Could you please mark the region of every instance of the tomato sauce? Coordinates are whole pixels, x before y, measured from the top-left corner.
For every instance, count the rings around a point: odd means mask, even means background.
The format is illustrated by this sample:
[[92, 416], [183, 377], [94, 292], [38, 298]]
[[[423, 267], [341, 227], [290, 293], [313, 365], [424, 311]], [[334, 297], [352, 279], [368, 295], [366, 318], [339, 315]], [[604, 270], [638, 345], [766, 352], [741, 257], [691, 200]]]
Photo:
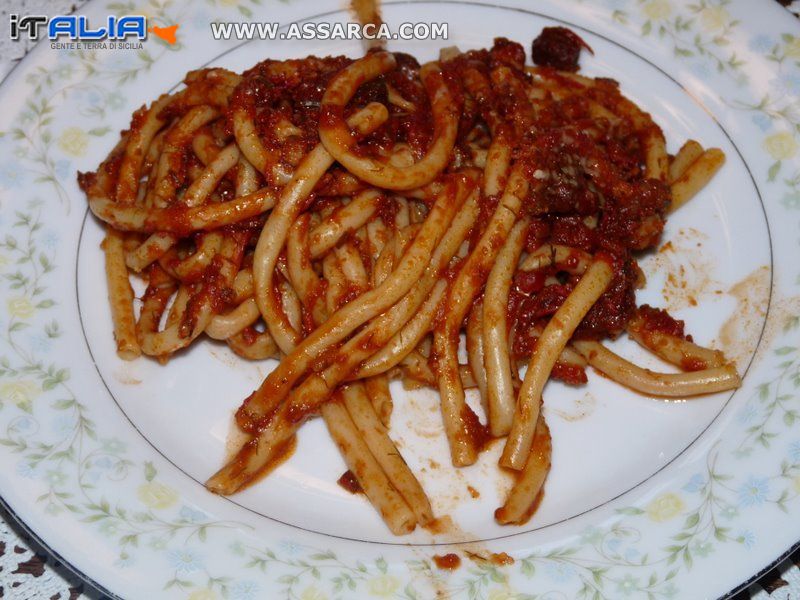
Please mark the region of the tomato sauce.
[[352, 494], [362, 494], [364, 493], [363, 489], [354, 474], [350, 470], [346, 470], [337, 481], [338, 485], [347, 491]]
[[[527, 233], [525, 249], [530, 252], [546, 243], [561, 244], [593, 254], [602, 251], [607, 254], [615, 275], [611, 284], [575, 332], [578, 338], [600, 339], [619, 335], [634, 314], [639, 271], [632, 253], [655, 246], [660, 239], [670, 198], [669, 188], [662, 182], [644, 176], [645, 155], [640, 132], [631, 121], [631, 103], [621, 95], [617, 83], [611, 80], [599, 80], [590, 88], [551, 69], [577, 71], [580, 49], [589, 47], [575, 34], [564, 28], [545, 28], [533, 45], [533, 61], [544, 66], [545, 75], [563, 88], [576, 91], [556, 97], [547, 92], [534, 110], [527, 95], [519, 93], [532, 85], [531, 75], [524, 69], [525, 54], [523, 46], [498, 37], [491, 49], [469, 51], [441, 64], [449, 86], [464, 97], [474, 98], [478, 88], [477, 101], [465, 104], [461, 122], [471, 128], [481, 117], [497, 136], [500, 126], [515, 147], [513, 159], [523, 168], [531, 187], [522, 209], [532, 220]], [[509, 297], [508, 318], [520, 356], [532, 351], [531, 329], [557, 311], [580, 277], [562, 272], [556, 267], [548, 267], [529, 274], [517, 274]], [[479, 223], [470, 238], [473, 245], [490, 217], [498, 198], [482, 198]], [[559, 369], [568, 381], [577, 381], [583, 376], [573, 369]], [[616, 116], [613, 120], [596, 111], [598, 106]], [[464, 88], [472, 86], [468, 95]]]
[[449, 553], [444, 555], [434, 555], [433, 560], [437, 567], [442, 570], [450, 570], [448, 571], [456, 570], [461, 564], [461, 559], [456, 553]]
[[676, 320], [663, 309], [655, 308], [645, 304], [638, 308], [637, 316], [641, 318], [637, 321], [639, 328], [642, 332], [650, 332], [655, 331], [667, 334], [672, 336], [686, 339], [684, 331], [685, 323], [681, 320]]

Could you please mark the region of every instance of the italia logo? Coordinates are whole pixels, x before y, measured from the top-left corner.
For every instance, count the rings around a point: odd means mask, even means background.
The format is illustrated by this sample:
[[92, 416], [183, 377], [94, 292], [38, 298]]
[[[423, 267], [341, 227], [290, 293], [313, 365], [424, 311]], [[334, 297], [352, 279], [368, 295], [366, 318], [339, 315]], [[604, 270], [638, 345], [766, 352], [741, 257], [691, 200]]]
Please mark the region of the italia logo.
[[135, 40], [140, 41], [146, 39], [149, 31], [170, 45], [175, 44], [178, 25], [163, 27], [153, 26], [148, 30], [146, 16], [140, 15], [108, 16], [102, 24], [95, 25], [89, 23], [89, 19], [84, 15], [61, 15], [50, 17], [42, 15], [32, 15], [22, 16], [12, 13], [9, 18], [11, 40], [19, 40], [23, 34], [30, 40], [37, 40], [43, 32], [50, 41], [66, 40], [74, 42], [94, 42], [104, 40], [112, 41]]

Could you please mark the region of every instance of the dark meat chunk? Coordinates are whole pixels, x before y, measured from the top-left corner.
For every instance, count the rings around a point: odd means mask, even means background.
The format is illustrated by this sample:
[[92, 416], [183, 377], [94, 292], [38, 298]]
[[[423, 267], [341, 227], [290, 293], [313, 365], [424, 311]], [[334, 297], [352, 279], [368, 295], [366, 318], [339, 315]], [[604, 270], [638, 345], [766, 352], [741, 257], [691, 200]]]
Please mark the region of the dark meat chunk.
[[531, 55], [534, 63], [541, 66], [552, 67], [559, 70], [575, 72], [579, 69], [579, 57], [582, 46], [593, 53], [590, 47], [575, 33], [565, 27], [546, 27], [533, 42]]

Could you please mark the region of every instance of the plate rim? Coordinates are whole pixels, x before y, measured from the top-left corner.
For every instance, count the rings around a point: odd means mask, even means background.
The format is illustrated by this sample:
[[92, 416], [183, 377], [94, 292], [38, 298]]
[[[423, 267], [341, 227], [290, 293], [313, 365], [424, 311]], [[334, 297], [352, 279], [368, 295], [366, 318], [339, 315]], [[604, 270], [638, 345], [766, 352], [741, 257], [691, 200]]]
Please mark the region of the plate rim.
[[[710, 119], [714, 126], [731, 145], [742, 164], [756, 194], [767, 237], [766, 246], [769, 257], [769, 281], [765, 312], [759, 330], [757, 342], [741, 373], [743, 381], [755, 363], [765, 337], [774, 297], [775, 269], [775, 255], [772, 232], [763, 195], [752, 169], [745, 159], [741, 149], [729, 131], [711, 110], [682, 83], [663, 68], [641, 54], [604, 34], [568, 20], [525, 8], [506, 6], [485, 0], [386, 0], [382, 4], [388, 6], [404, 6], [417, 4], [471, 6], [513, 12], [550, 20], [597, 37], [626, 53], [655, 71], [683, 94]], [[384, 546], [409, 546], [420, 549], [494, 542], [549, 529], [583, 516], [602, 508], [639, 489], [672, 465], [703, 440], [707, 431], [715, 425], [737, 394], [745, 392], [741, 387], [725, 393], [727, 397], [703, 429], [669, 460], [629, 487], [593, 506], [544, 525], [485, 538], [476, 538], [454, 542], [405, 543], [401, 541], [383, 541], [353, 538], [308, 528], [253, 509], [228, 496], [221, 497], [239, 508], [264, 519], [308, 533], [343, 541]], [[94, 219], [88, 206], [84, 210], [78, 235], [74, 262], [75, 274], [75, 291], [81, 335], [96, 372], [112, 402], [134, 430], [158, 455], [171, 464], [187, 479], [202, 487], [204, 483], [187, 472], [148, 438], [118, 400], [97, 361], [84, 324], [79, 281], [79, 272], [83, 238], [87, 224]], [[196, 67], [202, 69], [258, 40], [253, 39], [240, 42]], [[303, 17], [280, 26], [280, 31], [295, 23], [302, 23], [347, 12], [345, 7]], [[164, 93], [170, 93], [183, 83], [178, 81]]]

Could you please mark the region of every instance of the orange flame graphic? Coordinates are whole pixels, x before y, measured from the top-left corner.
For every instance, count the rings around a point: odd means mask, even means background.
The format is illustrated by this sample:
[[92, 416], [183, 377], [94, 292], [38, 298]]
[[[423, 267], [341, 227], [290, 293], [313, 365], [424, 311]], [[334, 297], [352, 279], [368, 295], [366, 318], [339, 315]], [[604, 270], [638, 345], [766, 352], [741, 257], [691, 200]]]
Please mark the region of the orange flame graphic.
[[162, 27], [154, 26], [149, 29], [149, 31], [164, 41], [171, 45], [176, 44], [176, 31], [180, 25], [176, 24], [168, 27]]

